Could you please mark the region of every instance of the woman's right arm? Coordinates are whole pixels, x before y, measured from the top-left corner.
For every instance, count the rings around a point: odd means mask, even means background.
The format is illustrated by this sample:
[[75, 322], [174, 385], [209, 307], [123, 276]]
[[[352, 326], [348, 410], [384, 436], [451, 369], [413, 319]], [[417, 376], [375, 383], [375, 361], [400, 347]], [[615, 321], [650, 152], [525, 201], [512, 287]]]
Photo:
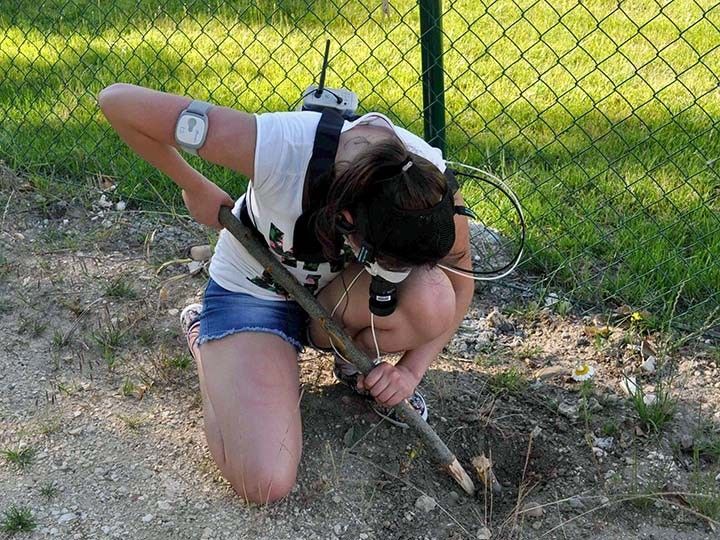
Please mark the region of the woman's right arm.
[[[174, 137], [175, 125], [180, 114], [191, 102], [190, 98], [164, 93], [133, 85], [118, 83], [103, 89], [98, 96], [99, 106], [110, 123], [124, 141], [139, 155], [149, 163], [168, 176], [183, 190], [183, 198], [192, 216], [200, 223], [219, 228], [218, 213], [221, 206], [232, 206], [234, 201], [222, 190], [189, 165], [179, 153]], [[225, 107], [213, 107], [208, 114], [208, 130], [205, 143], [198, 153], [203, 159], [236, 171], [250, 178], [253, 174], [256, 137], [255, 116]]]

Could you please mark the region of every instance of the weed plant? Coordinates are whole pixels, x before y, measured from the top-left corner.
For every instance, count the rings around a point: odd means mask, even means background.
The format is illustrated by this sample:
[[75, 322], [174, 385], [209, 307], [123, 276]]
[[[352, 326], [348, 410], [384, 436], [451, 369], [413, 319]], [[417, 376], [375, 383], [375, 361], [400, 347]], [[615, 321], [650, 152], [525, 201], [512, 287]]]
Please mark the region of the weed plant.
[[5, 449], [0, 452], [8, 463], [15, 465], [18, 469], [24, 469], [28, 467], [32, 464], [35, 454], [35, 450], [29, 447], [25, 447], [17, 450], [11, 449]]
[[670, 385], [667, 381], [660, 379], [655, 388], [655, 400], [646, 400], [646, 395], [640, 383], [637, 384], [637, 389], [631, 396], [631, 402], [638, 416], [642, 426], [647, 431], [655, 433], [660, 433], [665, 426], [673, 419], [676, 411], [677, 404], [676, 400], [672, 397]]
[[29, 532], [35, 529], [37, 524], [30, 509], [25, 507], [19, 507], [14, 505], [4, 511], [0, 520], [0, 530], [6, 533], [11, 534], [22, 532]]
[[509, 369], [492, 376], [489, 382], [490, 387], [496, 392], [506, 391], [511, 394], [518, 393], [525, 389], [529, 383], [526, 378], [517, 368], [513, 367]]

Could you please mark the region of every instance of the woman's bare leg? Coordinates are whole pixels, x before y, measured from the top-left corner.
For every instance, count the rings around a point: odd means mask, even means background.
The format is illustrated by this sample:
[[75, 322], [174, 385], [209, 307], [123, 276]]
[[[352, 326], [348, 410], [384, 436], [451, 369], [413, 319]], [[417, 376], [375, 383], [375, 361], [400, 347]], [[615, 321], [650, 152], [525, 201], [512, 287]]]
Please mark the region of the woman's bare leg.
[[197, 327], [192, 329], [189, 338], [198, 369], [202, 397], [206, 437], [212, 455], [223, 475], [243, 499], [262, 505], [284, 497], [293, 488], [302, 447], [302, 433], [299, 406], [299, 385], [296, 349], [279, 337], [270, 333], [246, 332], [234, 334], [221, 339], [208, 341], [199, 347], [194, 344], [193, 333], [198, 331]]

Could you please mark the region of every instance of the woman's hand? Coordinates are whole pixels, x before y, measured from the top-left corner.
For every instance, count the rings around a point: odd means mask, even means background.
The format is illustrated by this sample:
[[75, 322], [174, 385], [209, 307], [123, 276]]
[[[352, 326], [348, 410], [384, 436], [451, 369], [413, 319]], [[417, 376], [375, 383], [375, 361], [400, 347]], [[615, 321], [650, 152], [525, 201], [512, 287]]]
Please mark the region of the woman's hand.
[[206, 180], [193, 189], [182, 189], [182, 195], [183, 199], [192, 217], [199, 223], [218, 229], [223, 228], [218, 219], [220, 207], [225, 206], [233, 207], [234, 203], [233, 199], [224, 191], [216, 185], [211, 182]]
[[359, 375], [358, 380], [358, 388], [368, 390], [378, 403], [387, 407], [392, 407], [411, 396], [419, 381], [414, 373], [408, 368], [399, 364], [395, 365], [385, 362], [381, 362], [366, 376]]

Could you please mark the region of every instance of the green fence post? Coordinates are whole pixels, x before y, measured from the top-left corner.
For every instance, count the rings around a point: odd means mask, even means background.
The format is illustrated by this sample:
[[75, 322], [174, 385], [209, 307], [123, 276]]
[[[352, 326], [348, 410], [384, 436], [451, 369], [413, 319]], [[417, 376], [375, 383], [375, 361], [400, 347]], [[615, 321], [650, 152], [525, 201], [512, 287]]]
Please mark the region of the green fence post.
[[421, 41], [423, 100], [424, 134], [427, 142], [445, 152], [445, 117], [444, 84], [442, 35], [442, 15], [441, 0], [419, 0]]

